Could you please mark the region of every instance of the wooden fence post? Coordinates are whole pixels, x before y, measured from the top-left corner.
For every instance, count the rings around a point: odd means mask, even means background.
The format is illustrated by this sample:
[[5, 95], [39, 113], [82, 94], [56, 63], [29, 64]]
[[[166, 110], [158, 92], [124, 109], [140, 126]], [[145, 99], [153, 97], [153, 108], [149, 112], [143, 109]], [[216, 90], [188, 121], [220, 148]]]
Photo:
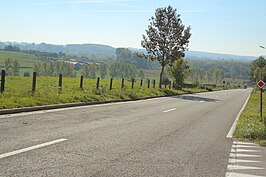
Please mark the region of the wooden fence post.
[[148, 79], [148, 88], [150, 88], [150, 79]]
[[113, 78], [111, 78], [110, 81], [110, 90], [112, 90]]
[[122, 78], [122, 82], [121, 89], [124, 89], [124, 78]]
[[140, 85], [141, 89], [143, 85], [143, 79], [141, 79]]
[[171, 89], [171, 80], [169, 83], [169, 89]]
[[60, 94], [62, 90], [62, 74], [59, 74], [59, 83], [58, 81], [59, 85], [59, 86], [58, 90]]
[[32, 85], [32, 92], [34, 93], [36, 90], [36, 79], [37, 75], [36, 72], [33, 72], [33, 76]]
[[153, 88], [155, 88], [155, 84], [156, 82], [154, 78], [153, 83]]
[[80, 87], [82, 90], [83, 86], [83, 75], [81, 75], [80, 80]]
[[134, 82], [135, 82], [134, 78], [132, 78], [132, 82], [131, 89], [135, 88], [134, 87]]
[[98, 76], [97, 81], [96, 88], [98, 91], [99, 87], [100, 79]]
[[4, 92], [5, 88], [5, 77], [6, 73], [5, 70], [2, 70], [1, 79], [1, 91], [0, 89], [1, 93]]

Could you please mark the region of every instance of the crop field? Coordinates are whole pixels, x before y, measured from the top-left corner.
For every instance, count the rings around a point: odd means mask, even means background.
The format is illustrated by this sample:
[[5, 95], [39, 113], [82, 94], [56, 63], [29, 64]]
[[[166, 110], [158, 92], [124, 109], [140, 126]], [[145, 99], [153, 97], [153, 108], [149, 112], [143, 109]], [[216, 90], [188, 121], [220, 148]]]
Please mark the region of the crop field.
[[116, 100], [135, 99], [154, 96], [159, 96], [179, 94], [198, 92], [203, 92], [207, 90], [198, 88], [191, 89], [175, 90], [163, 87], [162, 89], [158, 89], [158, 81], [156, 81], [156, 86], [154, 89], [151, 81], [149, 89], [148, 87], [147, 80], [143, 81], [143, 85], [144, 86], [140, 87], [140, 80], [136, 80], [134, 83], [134, 87], [132, 90], [132, 82], [128, 80], [125, 80], [125, 85], [123, 89], [121, 89], [121, 80], [113, 80], [113, 87], [110, 91], [110, 79], [100, 80], [99, 89], [96, 89], [97, 79], [88, 79], [84, 78], [83, 83], [83, 89], [80, 88], [80, 78], [63, 78], [62, 90], [59, 89], [58, 84], [58, 77], [37, 77], [36, 91], [33, 94], [32, 89], [32, 77], [6, 76], [5, 88], [4, 92], [0, 94], [0, 109], [16, 108], [23, 107], [27, 107], [63, 103], [91, 102], [93, 101]]

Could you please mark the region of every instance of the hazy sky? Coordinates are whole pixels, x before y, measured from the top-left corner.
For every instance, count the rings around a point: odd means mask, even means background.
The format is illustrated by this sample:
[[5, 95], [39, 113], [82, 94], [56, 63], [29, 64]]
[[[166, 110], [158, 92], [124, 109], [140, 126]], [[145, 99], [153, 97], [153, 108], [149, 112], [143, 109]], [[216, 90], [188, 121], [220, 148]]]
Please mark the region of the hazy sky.
[[149, 23], [149, 18], [154, 15], [155, 8], [171, 5], [178, 10], [184, 25], [192, 27], [192, 35], [189, 46], [190, 50], [213, 52], [232, 54], [257, 56], [266, 54], [266, 50], [259, 48], [260, 45], [266, 46], [266, 0], [1, 0], [0, 11], [0, 41], [10, 41], [60, 44], [79, 43], [91, 43], [106, 44], [115, 47], [132, 47], [141, 48], [140, 42], [145, 31]]

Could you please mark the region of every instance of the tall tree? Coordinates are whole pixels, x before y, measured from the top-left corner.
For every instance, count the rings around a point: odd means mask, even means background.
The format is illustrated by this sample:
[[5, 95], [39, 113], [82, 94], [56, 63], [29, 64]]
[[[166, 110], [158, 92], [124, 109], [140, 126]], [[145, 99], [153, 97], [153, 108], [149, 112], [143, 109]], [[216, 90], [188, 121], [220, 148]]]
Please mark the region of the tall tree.
[[107, 73], [107, 65], [105, 64], [101, 64], [99, 67], [99, 68], [101, 79], [104, 79], [106, 77]]
[[13, 62], [12, 70], [14, 75], [15, 76], [19, 76], [19, 62], [15, 59]]
[[5, 67], [6, 75], [12, 75], [12, 66], [13, 60], [11, 58], [7, 58], [5, 61]]
[[142, 79], [146, 78], [145, 77], [145, 74], [143, 69], [139, 69], [138, 73], [138, 77]]
[[34, 63], [33, 70], [36, 72], [37, 76], [43, 76], [44, 71], [43, 66], [43, 62], [42, 61], [38, 61]]
[[87, 78], [89, 77], [89, 65], [88, 64], [84, 64], [82, 68], [82, 73], [86, 79]]
[[147, 50], [147, 54], [143, 54], [142, 56], [153, 61], [158, 60], [161, 66], [160, 79], [159, 86], [161, 87], [163, 73], [166, 66], [171, 65], [177, 60], [184, 56], [184, 53], [188, 48], [189, 39], [191, 35], [190, 30], [191, 30], [190, 26], [186, 28], [182, 23], [181, 19], [179, 14], [177, 14], [177, 10], [170, 6], [156, 9], [155, 13], [155, 17], [151, 17], [150, 21], [150, 25], [148, 25], [148, 29], [146, 31], [146, 35], [143, 35], [143, 39], [140, 44]]
[[121, 60], [124, 61], [128, 60], [132, 58], [132, 53], [129, 49], [125, 48], [117, 48], [116, 51], [117, 60]]
[[94, 79], [96, 78], [96, 71], [97, 69], [95, 64], [90, 64], [89, 67], [89, 78]]

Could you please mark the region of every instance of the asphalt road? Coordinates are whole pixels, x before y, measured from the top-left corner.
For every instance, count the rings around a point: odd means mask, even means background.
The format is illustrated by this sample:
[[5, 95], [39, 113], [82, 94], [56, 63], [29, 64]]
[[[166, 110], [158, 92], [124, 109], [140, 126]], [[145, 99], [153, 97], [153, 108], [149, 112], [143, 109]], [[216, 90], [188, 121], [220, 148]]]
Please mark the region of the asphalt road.
[[0, 116], [0, 176], [92, 176], [96, 177], [127, 176], [160, 176], [224, 177], [227, 169], [228, 160], [233, 140], [226, 137], [236, 117], [248, 96], [251, 90], [230, 90], [172, 97], [160, 98], [122, 103], [88, 106], [73, 108]]

